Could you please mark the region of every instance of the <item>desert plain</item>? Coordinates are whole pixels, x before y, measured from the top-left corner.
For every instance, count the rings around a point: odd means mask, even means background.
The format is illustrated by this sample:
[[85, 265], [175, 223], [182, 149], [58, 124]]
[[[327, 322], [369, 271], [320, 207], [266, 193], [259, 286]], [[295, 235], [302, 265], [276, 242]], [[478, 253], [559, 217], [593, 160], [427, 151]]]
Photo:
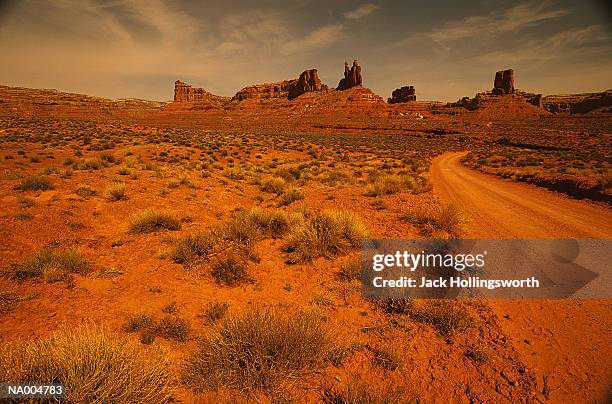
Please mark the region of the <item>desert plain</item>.
[[246, 87], [231, 98], [217, 96], [177, 80], [174, 101], [114, 100], [48, 90], [0, 87], [0, 269], [0, 381], [63, 382], [71, 402], [315, 402], [336, 403], [609, 402], [612, 382], [610, 299], [524, 300], [449, 300], [371, 301], [361, 297], [359, 247], [363, 239], [471, 238], [476, 239], [609, 239], [612, 235], [612, 111], [610, 92], [546, 97], [514, 89], [514, 71], [498, 72], [491, 91], [450, 103], [417, 101], [412, 88], [399, 89], [387, 102], [363, 86], [360, 64], [347, 65], [337, 89], [323, 85], [312, 68], [295, 79]]

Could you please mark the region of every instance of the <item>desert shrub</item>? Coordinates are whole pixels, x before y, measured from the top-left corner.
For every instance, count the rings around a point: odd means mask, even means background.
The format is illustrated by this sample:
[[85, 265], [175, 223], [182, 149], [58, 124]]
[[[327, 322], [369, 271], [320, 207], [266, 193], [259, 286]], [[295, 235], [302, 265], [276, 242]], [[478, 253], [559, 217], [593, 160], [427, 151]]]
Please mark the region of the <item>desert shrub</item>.
[[242, 212], [237, 216], [236, 221], [243, 223], [245, 227], [254, 227], [265, 237], [280, 238], [289, 232], [294, 225], [301, 223], [302, 217], [298, 214], [289, 214], [283, 211], [277, 210], [266, 210], [259, 208], [253, 208], [249, 210]]
[[182, 342], [187, 340], [191, 331], [190, 323], [186, 320], [175, 315], [167, 314], [161, 320], [157, 321], [149, 314], [142, 313], [131, 315], [124, 326], [124, 330], [131, 333], [141, 331], [141, 342], [146, 343], [152, 343], [157, 336]]
[[376, 366], [380, 367], [384, 369], [393, 371], [397, 369], [402, 366], [402, 358], [400, 353], [395, 349], [391, 347], [381, 347], [374, 349], [373, 354], [372, 363]]
[[452, 301], [444, 300], [431, 300], [420, 306], [415, 305], [412, 310], [411, 317], [418, 321], [432, 325], [440, 334], [447, 335], [457, 331], [462, 331], [471, 326], [473, 319], [465, 309]]
[[180, 317], [170, 315], [166, 315], [159, 321], [155, 328], [155, 333], [163, 338], [175, 340], [181, 342], [183, 342], [187, 340], [191, 330], [191, 327], [188, 321]]
[[210, 254], [213, 250], [217, 241], [217, 237], [211, 233], [203, 233], [199, 233], [185, 236], [179, 240], [172, 254], [172, 258], [175, 262], [188, 267], [192, 266], [202, 261], [208, 260]]
[[235, 286], [247, 282], [252, 282], [252, 278], [250, 276], [245, 262], [233, 256], [230, 256], [219, 261], [212, 269], [212, 275], [215, 280], [220, 283], [224, 283], [229, 286]]
[[151, 209], [146, 209], [136, 214], [132, 217], [129, 229], [129, 233], [136, 234], [155, 232], [157, 232], [164, 229], [174, 231], [179, 230], [181, 226], [180, 221], [177, 217], [171, 214], [158, 211]]
[[287, 189], [286, 189], [281, 196], [281, 199], [279, 203], [281, 206], [285, 206], [290, 204], [296, 201], [304, 199], [304, 195], [300, 189], [298, 188], [291, 187]]
[[353, 376], [344, 388], [336, 386], [323, 388], [322, 401], [325, 404], [400, 404], [417, 403], [420, 401], [410, 398], [410, 395], [398, 387], [395, 388], [389, 384], [372, 381]]
[[411, 299], [389, 299], [382, 302], [383, 309], [388, 313], [397, 314], [408, 315], [415, 320], [424, 323], [432, 325], [440, 334], [445, 335], [451, 334], [456, 331], [463, 331], [472, 325], [473, 319], [466, 309], [451, 300], [431, 300], [423, 302], [419, 302]]
[[21, 280], [33, 277], [44, 277], [47, 282], [54, 282], [66, 280], [74, 273], [85, 274], [91, 271], [91, 264], [83, 254], [74, 249], [61, 249], [44, 248], [35, 253], [24, 262], [13, 266], [11, 273], [13, 279]]
[[108, 186], [105, 190], [105, 195], [107, 200], [112, 201], [116, 201], [128, 199], [125, 193], [126, 185], [123, 183], [116, 182]]
[[25, 221], [28, 221], [33, 219], [33, 215], [27, 212], [20, 212], [14, 215], [17, 220]]
[[36, 381], [40, 383], [62, 382], [66, 389], [66, 401], [79, 403], [92, 402], [126, 402], [135, 403], [166, 402], [171, 401], [174, 389], [174, 378], [169, 357], [164, 351], [157, 349], [142, 350], [127, 339], [114, 336], [104, 329], [90, 323], [86, 323], [78, 327], [63, 326], [50, 337], [43, 340], [4, 345], [0, 346], [0, 378], [1, 382], [22, 383]]
[[459, 238], [463, 232], [463, 228], [465, 220], [464, 215], [461, 209], [458, 205], [452, 203], [445, 205], [439, 206], [432, 208], [424, 208], [416, 209], [404, 215], [404, 219], [421, 226], [423, 234], [427, 236], [443, 238]]
[[350, 212], [338, 211], [324, 211], [314, 216], [311, 220], [304, 224], [296, 226], [289, 236], [285, 249], [289, 253], [288, 260], [293, 263], [310, 261], [318, 256], [331, 257], [341, 254], [351, 248], [357, 247], [360, 243], [369, 233], [365, 225], [360, 218]]
[[33, 198], [25, 196], [18, 195], [16, 199], [17, 203], [23, 208], [27, 208], [32, 207], [36, 205], [36, 201]]
[[54, 187], [52, 183], [48, 177], [40, 175], [34, 175], [22, 180], [20, 184], [15, 188], [22, 191], [43, 191], [53, 189]]
[[281, 177], [276, 176], [264, 181], [261, 185], [261, 189], [263, 192], [272, 193], [279, 195], [284, 193], [287, 186], [287, 182]]
[[342, 265], [341, 270], [339, 274], [340, 278], [346, 281], [361, 280], [361, 263], [359, 259], [352, 258], [348, 260]]
[[483, 350], [479, 348], [475, 348], [468, 350], [465, 354], [465, 356], [472, 360], [472, 361], [478, 365], [484, 364], [485, 363], [489, 361], [489, 356], [486, 351]]
[[172, 301], [161, 309], [162, 313], [173, 314], [177, 312], [178, 312], [178, 307], [176, 301]]
[[229, 307], [229, 303], [225, 302], [210, 302], [207, 306], [203, 312], [202, 318], [203, 317], [210, 323], [214, 323], [223, 318], [226, 314]]
[[91, 198], [92, 197], [96, 195], [96, 191], [93, 189], [87, 186], [81, 186], [75, 190], [75, 193], [79, 196], [85, 199]]
[[251, 391], [257, 389], [270, 389], [283, 379], [290, 378], [294, 379], [306, 372], [316, 370], [322, 367], [327, 354], [333, 347], [328, 330], [316, 315], [304, 313], [289, 313], [274, 309], [250, 310], [241, 317], [234, 316], [227, 318], [219, 329], [214, 330], [201, 343], [199, 350], [189, 358], [183, 372], [184, 380], [198, 390], [211, 389], [223, 386], [244, 391]]
[[368, 187], [367, 196], [379, 196], [392, 194], [400, 192], [403, 190], [408, 189], [414, 184], [414, 180], [412, 177], [404, 175], [403, 176], [391, 174], [382, 175], [376, 176], [373, 181]]
[[153, 326], [154, 324], [153, 318], [148, 314], [144, 313], [135, 314], [130, 316], [125, 327], [127, 332], [134, 332], [148, 328]]
[[103, 162], [96, 158], [91, 157], [93, 158], [87, 158], [78, 163], [77, 168], [80, 170], [98, 170], [102, 168], [103, 166]]
[[238, 167], [227, 167], [222, 170], [221, 174], [226, 177], [233, 180], [241, 180], [245, 177], [244, 173], [242, 169]]

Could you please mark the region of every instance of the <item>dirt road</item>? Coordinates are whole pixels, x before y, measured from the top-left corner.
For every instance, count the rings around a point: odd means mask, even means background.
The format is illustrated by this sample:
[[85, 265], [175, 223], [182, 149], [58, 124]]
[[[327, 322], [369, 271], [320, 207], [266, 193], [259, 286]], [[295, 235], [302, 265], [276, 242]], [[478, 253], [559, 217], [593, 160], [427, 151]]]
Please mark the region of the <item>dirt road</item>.
[[[551, 402], [607, 402], [612, 391], [612, 300], [600, 300], [514, 301], [508, 300], [490, 302], [502, 326], [525, 363], [536, 375], [539, 391], [548, 389]], [[435, 194], [446, 202], [455, 202], [462, 207], [467, 217], [465, 238], [495, 239], [564, 238], [612, 238], [612, 212], [609, 208], [584, 201], [577, 200], [526, 184], [515, 183], [483, 174], [467, 168], [459, 162], [466, 153], [445, 153], [432, 161], [430, 176]]]
[[459, 163], [465, 153], [445, 153], [432, 161], [430, 177], [435, 193], [444, 200], [456, 201], [463, 207], [468, 218], [466, 237], [473, 238], [504, 238], [612, 238], [612, 210], [588, 202], [571, 199], [565, 196], [527, 184], [516, 183], [492, 177], [467, 168]]

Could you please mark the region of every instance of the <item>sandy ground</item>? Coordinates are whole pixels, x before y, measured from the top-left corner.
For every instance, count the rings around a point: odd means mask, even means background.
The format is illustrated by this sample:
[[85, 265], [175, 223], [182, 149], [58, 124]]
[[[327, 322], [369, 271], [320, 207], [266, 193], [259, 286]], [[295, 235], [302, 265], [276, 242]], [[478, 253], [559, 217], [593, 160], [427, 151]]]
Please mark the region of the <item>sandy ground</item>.
[[[522, 361], [536, 372], [539, 381], [548, 376], [551, 389], [559, 389], [552, 401], [567, 402], [610, 402], [612, 375], [612, 362], [610, 354], [612, 350], [611, 300], [580, 300], [572, 299], [554, 301], [520, 301], [504, 300], [491, 302], [491, 306], [501, 320], [502, 330], [513, 339], [513, 344], [518, 350]], [[489, 176], [464, 167], [460, 162], [465, 153], [446, 153], [433, 160], [430, 175], [435, 194], [445, 201], [458, 203], [463, 209], [467, 217], [465, 238], [497, 239], [562, 238], [612, 238], [612, 213], [609, 208], [584, 201], [576, 200], [530, 185], [515, 183]]]

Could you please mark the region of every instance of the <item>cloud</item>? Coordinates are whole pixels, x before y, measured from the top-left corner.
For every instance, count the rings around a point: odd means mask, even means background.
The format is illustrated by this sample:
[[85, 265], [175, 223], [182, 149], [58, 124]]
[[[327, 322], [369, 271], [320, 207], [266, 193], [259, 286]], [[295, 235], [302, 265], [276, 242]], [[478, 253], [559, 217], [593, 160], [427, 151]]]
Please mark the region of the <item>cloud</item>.
[[366, 3], [353, 10], [345, 12], [343, 15], [345, 18], [350, 20], [359, 19], [370, 14], [379, 9], [379, 5], [371, 3]]
[[534, 26], [545, 21], [559, 18], [569, 14], [569, 10], [563, 9], [550, 9], [550, 2], [545, 1], [543, 2], [528, 2], [517, 5], [506, 10], [501, 13], [491, 13], [484, 15], [470, 16], [458, 21], [447, 22], [441, 28], [435, 29], [426, 35], [435, 42], [442, 43], [462, 39], [503, 34], [507, 32], [514, 32], [519, 31], [525, 28]]
[[[600, 52], [610, 54], [611, 42], [610, 34], [606, 27], [602, 25], [593, 25], [585, 27], [569, 29], [564, 31], [559, 32], [543, 41], [539, 40], [534, 40], [520, 44], [512, 49], [504, 50], [498, 50], [480, 55], [477, 59], [482, 62], [488, 62], [500, 64], [506, 63], [535, 62], [542, 62], [565, 58], [583, 59], [586, 60], [586, 55], [595, 52]], [[610, 60], [610, 56], [606, 59]]]
[[285, 56], [295, 54], [299, 52], [307, 52], [324, 47], [328, 46], [334, 43], [344, 37], [344, 26], [340, 23], [323, 26], [311, 32], [305, 36], [283, 44], [280, 49], [280, 53]]

